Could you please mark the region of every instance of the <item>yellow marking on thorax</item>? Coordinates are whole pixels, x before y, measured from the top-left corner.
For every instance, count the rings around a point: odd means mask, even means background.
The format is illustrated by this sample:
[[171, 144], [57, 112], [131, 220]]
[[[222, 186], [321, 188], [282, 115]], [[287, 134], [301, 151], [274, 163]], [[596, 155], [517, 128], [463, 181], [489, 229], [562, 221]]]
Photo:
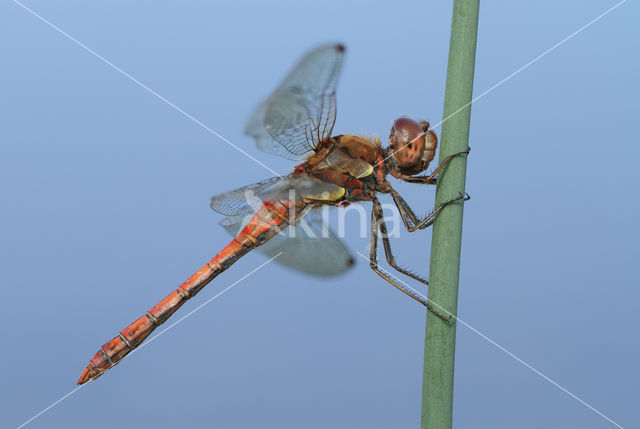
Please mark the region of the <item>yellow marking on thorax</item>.
[[368, 162], [361, 158], [348, 155], [347, 153], [340, 149], [335, 149], [314, 167], [319, 170], [327, 168], [332, 168], [341, 172], [350, 174], [352, 176], [359, 178], [365, 177], [373, 173], [373, 166]]
[[324, 191], [320, 194], [312, 195], [314, 194], [304, 194], [305, 199], [309, 200], [322, 201], [334, 201], [339, 199], [343, 197], [346, 192], [345, 188], [336, 185], [334, 190], [330, 192]]

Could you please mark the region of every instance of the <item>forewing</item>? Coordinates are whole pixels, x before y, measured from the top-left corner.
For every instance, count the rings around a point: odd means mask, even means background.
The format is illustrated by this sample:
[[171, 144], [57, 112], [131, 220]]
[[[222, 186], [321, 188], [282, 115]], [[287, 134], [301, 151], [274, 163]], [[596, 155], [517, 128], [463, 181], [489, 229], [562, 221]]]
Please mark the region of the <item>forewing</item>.
[[295, 159], [301, 159], [313, 152], [319, 142], [330, 136], [335, 122], [336, 114], [336, 105], [335, 92], [344, 56], [344, 49], [342, 45], [333, 44], [319, 47], [305, 55], [268, 99], [255, 110], [244, 131], [255, 138], [260, 149]]
[[299, 154], [295, 154], [291, 152], [283, 145], [274, 140], [265, 127], [264, 123], [265, 111], [269, 100], [265, 100], [253, 112], [245, 128], [245, 133], [255, 139], [257, 147], [262, 151], [272, 153], [287, 158], [298, 161], [303, 160], [308, 152], [309, 151]]
[[245, 215], [255, 213], [260, 207], [264, 201], [279, 201], [295, 199], [297, 201], [334, 201], [343, 196], [345, 192], [344, 188], [312, 177], [305, 174], [276, 177], [212, 197], [210, 205], [212, 209], [222, 214], [229, 216]]
[[[300, 224], [283, 231], [262, 245], [257, 248], [271, 258], [280, 254], [276, 261], [289, 267], [305, 273], [321, 276], [337, 275], [349, 269], [354, 263], [354, 259], [344, 244], [328, 227], [315, 210], [307, 216], [302, 219]], [[220, 224], [231, 234], [235, 235], [250, 221], [251, 215], [225, 218]]]

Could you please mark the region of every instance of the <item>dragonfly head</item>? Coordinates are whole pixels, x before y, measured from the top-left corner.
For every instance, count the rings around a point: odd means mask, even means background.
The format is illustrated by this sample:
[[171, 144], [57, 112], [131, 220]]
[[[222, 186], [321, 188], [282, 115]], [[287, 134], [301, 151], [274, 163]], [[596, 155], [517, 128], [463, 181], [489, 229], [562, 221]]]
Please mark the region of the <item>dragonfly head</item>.
[[427, 169], [430, 162], [434, 157], [437, 144], [437, 139], [436, 134], [429, 130], [429, 123], [425, 121], [417, 122], [411, 119], [403, 117], [395, 120], [392, 126], [389, 138], [391, 152], [396, 163], [399, 171], [404, 174], [411, 175], [417, 174]]

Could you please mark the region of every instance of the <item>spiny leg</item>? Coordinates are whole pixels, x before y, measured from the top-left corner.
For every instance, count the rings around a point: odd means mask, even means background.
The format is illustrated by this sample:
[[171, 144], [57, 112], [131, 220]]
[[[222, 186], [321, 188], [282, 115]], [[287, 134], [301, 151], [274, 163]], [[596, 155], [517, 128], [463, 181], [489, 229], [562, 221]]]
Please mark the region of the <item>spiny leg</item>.
[[390, 187], [390, 192], [395, 204], [399, 211], [402, 220], [407, 230], [411, 231], [420, 221], [406, 201], [402, 197], [396, 190]]
[[393, 279], [387, 274], [382, 272], [378, 266], [377, 259], [378, 227], [376, 220], [376, 215], [375, 210], [372, 211], [371, 226], [370, 253], [369, 258], [370, 266], [375, 272], [389, 283], [412, 298], [425, 306], [437, 316], [448, 323], [452, 317], [450, 313], [446, 315], [434, 310], [426, 298], [418, 294], [414, 291], [405, 286], [401, 285]]
[[397, 265], [391, 249], [390, 242], [387, 231], [386, 223], [384, 219], [382, 207], [377, 199], [373, 199], [373, 213], [377, 223], [378, 223], [379, 229], [383, 244], [386, 258], [390, 266], [402, 273], [426, 285], [430, 285], [428, 281], [413, 273]]
[[405, 226], [410, 233], [420, 229], [424, 229], [432, 225], [438, 213], [446, 206], [460, 200], [468, 201], [471, 197], [466, 193], [459, 193], [459, 196], [444, 202], [440, 205], [424, 219], [420, 220], [417, 217], [406, 202], [397, 191], [391, 188], [390, 192], [395, 203], [399, 210], [402, 219]]
[[469, 154], [470, 149], [469, 146], [466, 150], [447, 156], [436, 168], [430, 175], [426, 176], [400, 176], [401, 180], [411, 183], [429, 184], [433, 185], [437, 183], [437, 179], [436, 175], [454, 158], [458, 156]]

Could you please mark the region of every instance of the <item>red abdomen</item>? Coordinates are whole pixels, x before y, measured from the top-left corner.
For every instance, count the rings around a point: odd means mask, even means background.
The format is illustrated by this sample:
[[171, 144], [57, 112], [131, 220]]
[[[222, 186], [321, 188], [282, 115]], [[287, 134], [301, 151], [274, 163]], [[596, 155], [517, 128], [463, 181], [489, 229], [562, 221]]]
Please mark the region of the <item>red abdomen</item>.
[[[199, 292], [214, 278], [248, 252], [266, 241], [288, 226], [289, 206], [288, 202], [278, 202], [274, 204], [265, 202], [244, 229], [224, 248], [214, 257], [166, 297], [156, 304], [143, 315], [120, 332], [116, 337], [103, 345], [90, 361], [89, 365], [84, 370], [77, 383], [82, 384], [98, 377], [108, 369], [114, 366], [146, 339], [156, 327], [163, 323], [189, 299]], [[295, 208], [298, 213], [303, 213], [303, 205]]]

